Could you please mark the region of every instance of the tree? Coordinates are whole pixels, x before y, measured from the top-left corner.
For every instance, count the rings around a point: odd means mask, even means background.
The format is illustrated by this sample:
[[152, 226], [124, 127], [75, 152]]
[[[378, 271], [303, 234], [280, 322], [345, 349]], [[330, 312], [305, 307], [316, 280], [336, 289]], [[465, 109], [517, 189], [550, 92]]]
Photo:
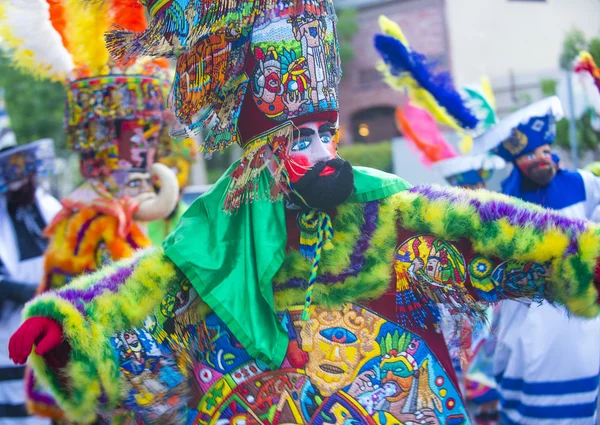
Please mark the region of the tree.
[[353, 60], [354, 54], [354, 50], [352, 46], [352, 39], [358, 31], [359, 27], [357, 19], [358, 13], [356, 9], [349, 9], [345, 8], [337, 11], [338, 20], [336, 28], [340, 47], [340, 58], [343, 65], [348, 64]]
[[[588, 42], [581, 30], [574, 28], [567, 34], [563, 43], [563, 50], [560, 57], [560, 65], [563, 70], [572, 71], [573, 63], [580, 51], [585, 50], [589, 51], [597, 64], [600, 64], [600, 38], [593, 38]], [[600, 143], [600, 133], [593, 128], [592, 121], [597, 112], [589, 108], [576, 122], [576, 136], [578, 151], [581, 153], [588, 151], [594, 152], [594, 156], [597, 156]], [[557, 128], [556, 141], [558, 145], [566, 149], [570, 149], [569, 126], [568, 119], [564, 118], [557, 123]], [[543, 95], [550, 95], [555, 94], [556, 88], [556, 83], [552, 80], [542, 80], [541, 83]]]
[[572, 68], [573, 62], [578, 55], [580, 51], [588, 49], [588, 44], [582, 31], [578, 28], [574, 28], [568, 32], [563, 43], [563, 49], [559, 59], [560, 67], [564, 70], [571, 70]]
[[10, 118], [11, 125], [16, 135], [18, 143], [22, 144], [43, 138], [52, 138], [55, 143], [55, 149], [58, 151], [66, 149], [63, 125], [63, 120], [65, 97], [65, 90], [63, 84], [46, 81], [40, 81], [13, 68], [7, 58], [0, 56], [0, 87], [5, 88], [5, 97], [7, 112]]
[[588, 44], [588, 50], [592, 56], [597, 65], [600, 66], [600, 38], [593, 38]]

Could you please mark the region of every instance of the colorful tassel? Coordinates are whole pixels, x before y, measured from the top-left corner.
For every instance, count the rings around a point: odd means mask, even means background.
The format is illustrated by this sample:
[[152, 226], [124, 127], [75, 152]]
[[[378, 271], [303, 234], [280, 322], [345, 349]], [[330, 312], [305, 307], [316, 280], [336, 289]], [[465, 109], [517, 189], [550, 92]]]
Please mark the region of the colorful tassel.
[[310, 308], [312, 300], [312, 295], [318, 272], [322, 249], [329, 250], [333, 248], [331, 241], [333, 237], [333, 230], [329, 215], [322, 211], [316, 210], [310, 210], [303, 213], [298, 216], [298, 223], [300, 230], [300, 253], [307, 259], [312, 260], [311, 271], [305, 298], [305, 303], [302, 315], [302, 320], [308, 320], [310, 315]]

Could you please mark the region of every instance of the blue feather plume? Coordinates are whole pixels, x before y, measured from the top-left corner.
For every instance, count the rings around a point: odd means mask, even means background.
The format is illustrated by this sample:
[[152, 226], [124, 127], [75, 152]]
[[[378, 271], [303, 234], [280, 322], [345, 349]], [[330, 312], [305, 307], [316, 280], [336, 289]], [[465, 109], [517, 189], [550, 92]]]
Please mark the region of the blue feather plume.
[[375, 35], [375, 47], [384, 61], [389, 67], [392, 75], [397, 76], [405, 72], [409, 73], [419, 85], [433, 96], [436, 100], [463, 128], [472, 129], [476, 128], [479, 122], [476, 117], [466, 105], [454, 86], [450, 75], [446, 72], [435, 73], [434, 67], [425, 56], [415, 51], [410, 50], [396, 38], [383, 35]]

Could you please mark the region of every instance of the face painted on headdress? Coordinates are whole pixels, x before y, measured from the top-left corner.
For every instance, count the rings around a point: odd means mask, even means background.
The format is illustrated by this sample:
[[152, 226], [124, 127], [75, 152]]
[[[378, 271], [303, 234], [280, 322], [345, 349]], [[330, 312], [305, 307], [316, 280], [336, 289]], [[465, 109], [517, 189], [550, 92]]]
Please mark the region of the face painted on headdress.
[[548, 184], [554, 177], [557, 171], [557, 165], [553, 162], [550, 146], [546, 143], [531, 152], [521, 156], [515, 160], [516, 165], [524, 175], [539, 185], [544, 186]]

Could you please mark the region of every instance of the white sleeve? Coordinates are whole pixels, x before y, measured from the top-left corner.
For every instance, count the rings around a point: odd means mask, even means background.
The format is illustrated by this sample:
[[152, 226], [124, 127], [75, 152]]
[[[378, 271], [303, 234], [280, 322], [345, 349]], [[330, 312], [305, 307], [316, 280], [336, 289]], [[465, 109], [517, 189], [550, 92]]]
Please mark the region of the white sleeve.
[[36, 191], [36, 201], [41, 213], [44, 220], [47, 224], [53, 219], [56, 214], [62, 210], [62, 204], [56, 199], [48, 193], [43, 190], [44, 189], [38, 187]]
[[582, 177], [583, 178], [586, 195], [585, 205], [586, 215], [587, 218], [595, 222], [600, 222], [600, 177], [596, 177], [593, 173], [583, 170], [578, 170]]

